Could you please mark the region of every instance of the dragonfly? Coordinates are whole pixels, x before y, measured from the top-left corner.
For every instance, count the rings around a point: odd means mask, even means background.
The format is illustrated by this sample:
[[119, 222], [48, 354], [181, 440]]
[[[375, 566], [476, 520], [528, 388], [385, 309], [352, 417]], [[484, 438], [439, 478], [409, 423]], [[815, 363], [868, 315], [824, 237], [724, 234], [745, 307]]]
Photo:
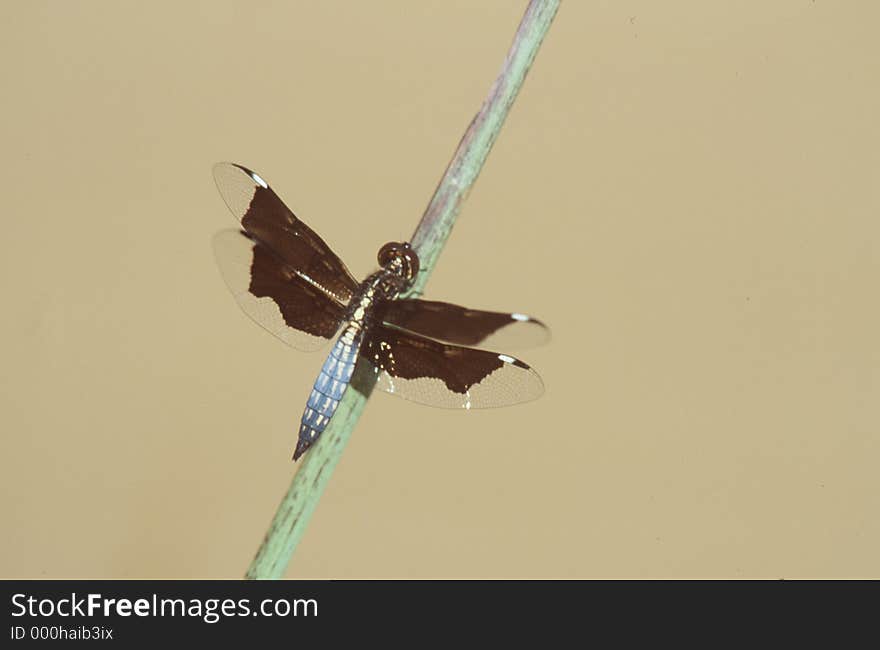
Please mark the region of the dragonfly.
[[525, 314], [475, 310], [444, 302], [402, 296], [411, 288], [420, 268], [419, 256], [409, 242], [386, 242], [377, 253], [379, 268], [359, 283], [332, 249], [286, 206], [263, 178], [244, 166], [226, 162], [215, 165], [212, 173], [221, 196], [241, 227], [219, 232], [213, 239], [215, 258], [225, 282], [244, 313], [283, 342], [300, 351], [316, 351], [334, 342], [316, 378], [302, 415], [293, 460], [299, 459], [319, 438], [328, 425], [351, 382], [358, 363], [374, 374], [376, 389], [433, 407], [472, 409], [505, 406], [537, 399], [545, 390], [539, 374], [520, 359], [488, 349], [540, 344], [549, 339], [549, 330], [543, 322]]

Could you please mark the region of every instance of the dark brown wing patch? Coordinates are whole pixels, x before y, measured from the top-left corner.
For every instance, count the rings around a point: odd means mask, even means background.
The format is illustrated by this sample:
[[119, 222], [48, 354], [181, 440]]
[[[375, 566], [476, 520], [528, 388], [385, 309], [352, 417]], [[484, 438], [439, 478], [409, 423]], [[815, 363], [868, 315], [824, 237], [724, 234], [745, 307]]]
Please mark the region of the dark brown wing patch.
[[287, 266], [275, 252], [240, 231], [228, 230], [217, 234], [214, 239], [215, 256], [225, 281], [242, 309], [256, 322], [292, 347], [304, 350], [317, 350], [335, 336], [344, 318], [344, 307], [321, 290], [309, 283]]
[[331, 296], [341, 304], [347, 304], [357, 288], [357, 283], [342, 261], [318, 235], [294, 214], [260, 176], [245, 167], [230, 163], [219, 163], [214, 168], [215, 181], [226, 204], [241, 223], [242, 228], [252, 237], [276, 253], [287, 265], [307, 282]]
[[509, 405], [537, 398], [543, 391], [543, 385], [538, 375], [525, 363], [510, 356], [486, 351], [446, 344], [386, 325], [375, 325], [361, 349], [361, 356], [371, 363], [379, 376], [377, 386], [383, 390], [423, 404], [451, 408], [482, 408]]
[[460, 345], [488, 347], [500, 349], [538, 345], [549, 339], [549, 331], [545, 325], [536, 319], [523, 314], [485, 311], [469, 309], [450, 303], [417, 299], [402, 299], [389, 302], [383, 306], [381, 317], [386, 323], [435, 339]]
[[272, 251], [259, 244], [253, 246], [253, 257], [249, 290], [255, 297], [267, 297], [272, 299], [278, 306], [286, 325], [309, 334], [329, 339], [335, 335], [344, 312], [337, 303], [328, 299], [325, 293], [304, 281], [284, 265]]

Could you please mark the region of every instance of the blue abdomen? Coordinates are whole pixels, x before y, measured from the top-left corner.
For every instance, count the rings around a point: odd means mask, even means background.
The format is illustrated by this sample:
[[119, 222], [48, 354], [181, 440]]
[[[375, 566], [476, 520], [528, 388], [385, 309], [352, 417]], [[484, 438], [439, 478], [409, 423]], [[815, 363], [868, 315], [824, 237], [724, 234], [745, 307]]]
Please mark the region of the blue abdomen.
[[360, 338], [357, 331], [347, 328], [334, 345], [323, 365], [313, 387], [302, 416], [297, 445], [294, 455], [294, 461], [315, 441], [325, 429], [333, 415], [351, 379], [357, 357]]

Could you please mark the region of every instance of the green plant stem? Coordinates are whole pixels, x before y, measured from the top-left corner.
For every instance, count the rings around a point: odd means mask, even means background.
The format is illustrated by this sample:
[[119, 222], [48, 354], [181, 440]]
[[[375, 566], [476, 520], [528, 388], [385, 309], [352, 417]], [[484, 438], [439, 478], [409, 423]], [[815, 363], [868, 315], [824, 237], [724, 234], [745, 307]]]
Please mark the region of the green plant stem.
[[[482, 167], [556, 13], [561, 0], [531, 0], [514, 38], [501, 70], [480, 110], [471, 122], [410, 240], [422, 263], [419, 275], [407, 295], [420, 295], [450, 233], [459, 211]], [[332, 420], [317, 442], [305, 455], [246, 574], [246, 579], [278, 579], [283, 577], [290, 559], [305, 530], [309, 520], [375, 385], [375, 374], [359, 364]]]

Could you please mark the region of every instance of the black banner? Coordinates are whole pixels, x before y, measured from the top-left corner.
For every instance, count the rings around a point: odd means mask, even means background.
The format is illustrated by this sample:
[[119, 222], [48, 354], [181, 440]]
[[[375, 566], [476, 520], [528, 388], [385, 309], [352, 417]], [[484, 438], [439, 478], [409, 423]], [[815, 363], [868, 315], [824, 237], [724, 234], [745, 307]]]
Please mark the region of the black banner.
[[186, 640], [236, 642], [275, 637], [289, 638], [292, 644], [306, 636], [333, 640], [340, 632], [366, 634], [379, 630], [419, 630], [428, 637], [450, 636], [454, 630], [469, 629], [509, 638], [530, 629], [550, 638], [566, 630], [591, 637], [599, 630], [612, 631], [619, 639], [650, 630], [688, 630], [713, 621], [728, 633], [758, 624], [799, 628], [814, 615], [827, 621], [835, 608], [846, 604], [850, 627], [876, 608], [878, 583], [704, 582], [646, 582], [328, 581], [8, 581], [1, 582], [7, 646], [38, 641], [170, 642]]

